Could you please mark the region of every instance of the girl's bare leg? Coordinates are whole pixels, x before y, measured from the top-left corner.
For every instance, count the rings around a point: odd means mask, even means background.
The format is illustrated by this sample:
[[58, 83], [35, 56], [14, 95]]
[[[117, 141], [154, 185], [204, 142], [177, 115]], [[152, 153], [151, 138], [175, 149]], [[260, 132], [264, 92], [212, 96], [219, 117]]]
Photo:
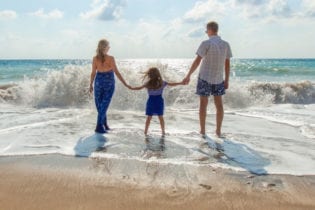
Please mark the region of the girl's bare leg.
[[165, 125], [163, 115], [161, 115], [157, 117], [159, 118], [159, 119], [162, 132], [163, 137], [165, 134]]
[[152, 116], [147, 116], [146, 122], [145, 125], [145, 129], [144, 134], [147, 135], [149, 126], [150, 124], [150, 122], [152, 118]]

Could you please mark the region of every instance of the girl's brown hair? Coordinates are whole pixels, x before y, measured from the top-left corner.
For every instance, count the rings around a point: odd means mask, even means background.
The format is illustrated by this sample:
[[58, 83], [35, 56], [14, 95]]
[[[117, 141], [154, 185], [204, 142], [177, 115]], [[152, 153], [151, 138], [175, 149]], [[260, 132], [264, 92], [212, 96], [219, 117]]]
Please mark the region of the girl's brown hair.
[[103, 52], [104, 48], [109, 47], [109, 42], [105, 39], [103, 39], [98, 42], [98, 46], [96, 52], [96, 58], [102, 61], [103, 64], [105, 61], [105, 54]]
[[149, 89], [158, 89], [162, 87], [163, 83], [163, 82], [159, 69], [155, 67], [151, 67], [146, 73], [145, 71], [144, 79], [148, 78], [149, 80], [150, 81], [146, 82], [145, 87]]

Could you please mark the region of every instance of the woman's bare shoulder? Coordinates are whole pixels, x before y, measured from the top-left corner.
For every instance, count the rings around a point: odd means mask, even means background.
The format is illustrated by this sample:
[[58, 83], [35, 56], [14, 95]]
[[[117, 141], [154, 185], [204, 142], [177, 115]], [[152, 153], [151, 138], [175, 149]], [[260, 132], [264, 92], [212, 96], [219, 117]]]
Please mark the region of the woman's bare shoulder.
[[98, 60], [97, 56], [94, 56], [92, 60], [93, 62], [97, 62]]
[[114, 56], [110, 55], [107, 55], [107, 58], [112, 61], [113, 60], [115, 59]]

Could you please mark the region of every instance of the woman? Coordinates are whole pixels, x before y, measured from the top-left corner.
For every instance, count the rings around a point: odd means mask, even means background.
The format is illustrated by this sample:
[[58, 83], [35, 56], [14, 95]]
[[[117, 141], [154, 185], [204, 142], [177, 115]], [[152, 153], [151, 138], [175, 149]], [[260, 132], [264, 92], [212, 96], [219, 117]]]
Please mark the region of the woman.
[[95, 132], [100, 133], [106, 133], [110, 129], [107, 123], [106, 113], [112, 98], [113, 92], [114, 94], [115, 85], [114, 72], [118, 78], [126, 87], [130, 87], [125, 81], [118, 70], [115, 61], [114, 57], [107, 54], [110, 48], [108, 40], [103, 39], [99, 41], [98, 46], [96, 51], [96, 55], [93, 59], [91, 76], [90, 83], [90, 93], [93, 93], [93, 83], [94, 81], [94, 95], [96, 107], [98, 112], [97, 123], [96, 127]]

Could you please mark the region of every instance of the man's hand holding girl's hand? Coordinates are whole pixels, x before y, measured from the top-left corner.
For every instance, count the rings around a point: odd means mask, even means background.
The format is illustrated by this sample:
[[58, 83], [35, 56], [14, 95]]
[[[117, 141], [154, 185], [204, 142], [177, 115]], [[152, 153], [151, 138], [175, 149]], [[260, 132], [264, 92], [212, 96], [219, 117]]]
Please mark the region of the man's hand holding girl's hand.
[[185, 85], [189, 84], [190, 80], [190, 78], [191, 77], [187, 76], [183, 79], [182, 83]]

